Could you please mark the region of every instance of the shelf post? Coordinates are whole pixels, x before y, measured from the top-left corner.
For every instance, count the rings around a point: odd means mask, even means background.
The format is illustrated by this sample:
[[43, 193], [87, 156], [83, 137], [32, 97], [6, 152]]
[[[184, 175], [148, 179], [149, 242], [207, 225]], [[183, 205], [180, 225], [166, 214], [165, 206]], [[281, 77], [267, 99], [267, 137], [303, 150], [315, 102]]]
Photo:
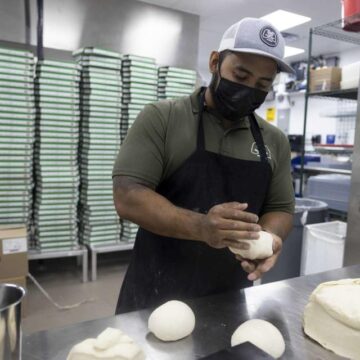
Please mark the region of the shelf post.
[[350, 194], [349, 200], [347, 233], [345, 245], [344, 262], [344, 266], [348, 266], [360, 263], [360, 252], [360, 78], [359, 80], [358, 98], [357, 107], [357, 115], [355, 131], [355, 137], [353, 157], [352, 170]]
[[300, 181], [300, 187], [299, 191], [300, 197], [303, 197], [303, 191], [304, 173], [305, 157], [306, 135], [307, 120], [308, 104], [310, 89], [310, 72], [311, 64], [312, 42], [313, 30], [311, 27], [309, 32], [308, 55], [307, 78], [307, 82], [305, 96], [304, 118], [303, 129], [303, 136], [301, 150], [301, 158]]

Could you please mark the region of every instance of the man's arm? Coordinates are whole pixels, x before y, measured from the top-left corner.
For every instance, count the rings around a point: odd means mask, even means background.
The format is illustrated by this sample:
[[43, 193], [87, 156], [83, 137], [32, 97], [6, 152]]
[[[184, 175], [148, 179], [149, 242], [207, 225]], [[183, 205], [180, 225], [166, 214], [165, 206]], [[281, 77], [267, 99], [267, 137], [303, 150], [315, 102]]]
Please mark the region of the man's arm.
[[113, 183], [114, 202], [118, 214], [121, 218], [129, 220], [137, 224], [147, 230], [162, 236], [173, 237], [185, 239], [200, 240], [200, 223], [202, 216], [201, 214], [176, 207], [164, 197], [158, 194], [147, 184], [140, 180], [134, 180], [133, 178], [122, 176], [114, 176]]
[[278, 236], [284, 241], [287, 237], [291, 230], [293, 225], [293, 215], [285, 212], [276, 211], [267, 213], [260, 217], [259, 224], [262, 226], [263, 230], [269, 232]]
[[213, 247], [218, 248], [223, 248], [228, 246], [232, 246], [239, 249], [248, 249], [248, 244], [240, 243], [237, 240], [244, 239], [258, 239], [261, 228], [257, 223], [259, 218], [256, 215], [246, 212], [247, 204], [231, 203], [216, 205], [205, 215], [175, 206], [164, 197], [157, 193], [153, 189], [143, 182], [124, 176], [114, 176], [113, 183], [114, 202], [118, 214], [121, 218], [129, 220], [139, 225], [145, 229], [161, 236], [170, 237], [186, 240], [195, 240], [204, 242]]

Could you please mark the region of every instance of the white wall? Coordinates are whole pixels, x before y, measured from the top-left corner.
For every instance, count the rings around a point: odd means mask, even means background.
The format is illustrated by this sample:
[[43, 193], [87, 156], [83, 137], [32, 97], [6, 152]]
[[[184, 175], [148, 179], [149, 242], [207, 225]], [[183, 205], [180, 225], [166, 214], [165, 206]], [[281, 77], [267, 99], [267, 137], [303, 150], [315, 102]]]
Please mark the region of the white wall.
[[339, 65], [340, 67], [348, 65], [352, 63], [360, 61], [360, 49], [359, 47], [355, 47], [355, 48], [345, 51], [340, 54], [340, 60]]
[[[335, 100], [319, 99], [314, 98], [309, 100], [309, 108], [307, 120], [307, 138], [311, 138], [311, 136], [320, 134], [322, 137], [322, 142], [326, 142], [326, 135], [336, 133], [336, 121], [334, 118], [324, 117], [323, 115], [325, 112], [336, 111], [336, 104]], [[290, 97], [291, 110], [290, 111], [290, 119], [289, 134], [303, 134], [304, 112], [304, 104], [305, 98], [304, 94], [298, 94]], [[261, 108], [259, 108], [257, 112], [261, 117], [266, 118], [266, 109], [275, 106], [275, 101], [264, 102]], [[276, 118], [274, 124], [276, 126]]]
[[[44, 5], [44, 47], [71, 51], [84, 46], [93, 46], [118, 51], [124, 54], [128, 53], [155, 58], [158, 65], [168, 65], [196, 69], [198, 53], [199, 16], [163, 7], [156, 6], [139, 1], [131, 0], [45, 0]], [[1, 40], [19, 43], [25, 43], [24, 0], [0, 0], [0, 28]], [[37, 22], [36, 1], [30, 1], [30, 45], [36, 45], [36, 28]]]

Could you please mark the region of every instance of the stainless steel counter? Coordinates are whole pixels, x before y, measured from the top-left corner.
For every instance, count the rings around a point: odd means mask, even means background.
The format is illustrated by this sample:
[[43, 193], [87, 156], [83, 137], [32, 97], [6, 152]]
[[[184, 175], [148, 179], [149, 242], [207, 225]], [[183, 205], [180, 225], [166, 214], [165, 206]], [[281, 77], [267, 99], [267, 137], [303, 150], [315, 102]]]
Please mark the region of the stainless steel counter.
[[282, 359], [321, 360], [341, 359], [305, 336], [302, 330], [302, 314], [310, 294], [318, 284], [322, 282], [346, 278], [360, 278], [360, 264], [338, 270], [267, 284], [246, 289], [242, 291], [198, 299], [188, 302], [195, 312], [197, 321], [195, 330], [191, 336], [178, 342], [170, 343], [162, 343], [147, 332], [147, 321], [151, 310], [144, 310], [103, 319], [85, 322], [57, 330], [40, 332], [24, 337], [23, 342], [23, 360], [65, 360], [68, 353], [73, 345], [89, 337], [95, 337], [108, 326], [119, 328], [135, 339], [142, 347], [146, 353], [148, 360], [188, 360], [200, 358], [230, 346], [230, 338], [235, 329], [243, 322], [249, 319], [260, 318], [269, 321], [279, 328], [286, 341], [286, 351]]

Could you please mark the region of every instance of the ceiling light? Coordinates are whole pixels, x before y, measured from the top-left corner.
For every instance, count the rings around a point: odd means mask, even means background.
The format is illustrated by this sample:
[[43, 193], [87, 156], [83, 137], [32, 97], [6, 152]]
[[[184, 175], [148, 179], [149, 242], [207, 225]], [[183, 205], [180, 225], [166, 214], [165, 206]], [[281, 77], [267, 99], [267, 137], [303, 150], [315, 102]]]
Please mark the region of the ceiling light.
[[308, 22], [312, 19], [311, 18], [294, 13], [282, 10], [278, 10], [262, 17], [262, 19], [266, 20], [270, 22], [280, 31], [286, 30], [307, 22]]
[[285, 46], [285, 50], [284, 57], [285, 58], [297, 55], [305, 52], [305, 50], [300, 48], [293, 47], [287, 46]]

